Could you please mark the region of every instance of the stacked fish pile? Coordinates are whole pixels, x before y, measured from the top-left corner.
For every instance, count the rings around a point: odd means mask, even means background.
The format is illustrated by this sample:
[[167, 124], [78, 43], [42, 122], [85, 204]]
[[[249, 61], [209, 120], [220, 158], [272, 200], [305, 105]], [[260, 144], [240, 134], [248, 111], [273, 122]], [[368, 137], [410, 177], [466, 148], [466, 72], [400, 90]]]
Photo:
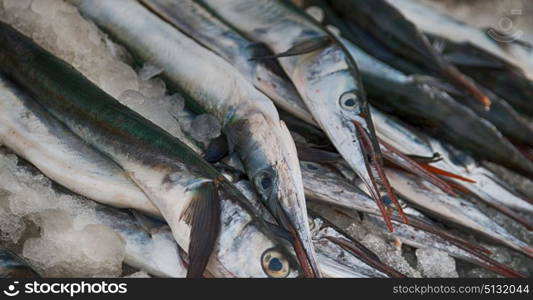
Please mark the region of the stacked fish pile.
[[[50, 277], [416, 277], [526, 277], [533, 274], [533, 122], [533, 49], [521, 40], [497, 44], [477, 28], [462, 24], [415, 0], [307, 0], [303, 1], [191, 0], [0, 0], [0, 232], [2, 275], [9, 277], [45, 276]], [[439, 27], [427, 19], [439, 20]]]

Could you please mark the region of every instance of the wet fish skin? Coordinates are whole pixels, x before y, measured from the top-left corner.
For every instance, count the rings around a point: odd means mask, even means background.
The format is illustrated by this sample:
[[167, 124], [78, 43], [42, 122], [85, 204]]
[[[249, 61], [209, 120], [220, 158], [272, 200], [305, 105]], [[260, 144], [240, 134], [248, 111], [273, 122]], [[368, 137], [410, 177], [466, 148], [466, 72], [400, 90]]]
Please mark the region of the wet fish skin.
[[295, 88], [281, 68], [274, 60], [263, 61], [250, 59], [259, 55], [269, 55], [270, 53], [267, 47], [259, 43], [251, 41], [216, 17], [199, 3], [192, 0], [181, 0], [177, 1], [165, 0], [143, 0], [140, 2], [153, 11], [165, 20], [196, 41], [225, 59], [237, 69], [258, 89], [270, 98], [277, 105], [311, 124], [314, 122]]
[[[261, 262], [261, 255], [270, 249], [278, 249], [278, 243], [261, 220], [257, 218], [241, 194], [214, 169], [184, 144], [122, 105], [99, 89], [70, 66], [56, 58], [4, 23], [0, 23], [0, 68], [31, 92], [42, 105], [70, 129], [90, 144], [106, 154], [126, 170], [127, 174], [148, 194], [162, 212], [172, 229], [178, 244], [187, 249], [190, 241], [189, 234], [191, 227], [183, 218], [183, 213], [190, 202], [194, 201], [198, 187], [211, 184], [221, 191], [221, 226], [220, 233], [208, 266], [209, 272], [217, 276], [267, 276]], [[289, 267], [290, 276], [296, 276], [298, 272], [289, 255], [284, 254], [283, 248], [279, 248], [278, 252]], [[246, 252], [250, 263], [244, 267], [234, 258]], [[236, 239], [236, 228], [241, 228], [246, 239]], [[224, 222], [230, 215], [234, 218], [232, 223]], [[231, 247], [233, 251], [225, 252], [226, 247]]]
[[[280, 56], [278, 60], [285, 71], [296, 87], [310, 112], [342, 156], [346, 159], [352, 168], [363, 178], [376, 202], [380, 204], [384, 218], [388, 218], [387, 212], [382, 204], [381, 193], [385, 192], [396, 203], [395, 198], [382, 171], [382, 160], [367, 104], [365, 95], [356, 64], [343, 47], [334, 41], [330, 34], [307, 17], [303, 12], [283, 1], [263, 1], [258, 4], [247, 1], [233, 0], [218, 1], [204, 0], [202, 2], [219, 16], [249, 38], [266, 44], [275, 53]], [[302, 54], [300, 49], [307, 49]], [[397, 208], [401, 213], [401, 209], [397, 204]], [[291, 51], [297, 54], [290, 55]]]
[[[428, 77], [409, 76], [375, 59], [348, 41], [341, 38], [350, 52], [358, 62], [369, 97], [374, 105], [386, 111], [409, 118], [410, 122], [423, 126], [428, 130], [441, 136], [450, 142], [479, 156], [511, 167], [527, 174], [533, 174], [533, 166], [492, 124], [476, 115], [473, 111], [459, 103], [446, 92], [435, 86]], [[481, 151], [490, 147], [491, 151]]]
[[488, 238], [498, 242], [531, 258], [533, 257], [533, 248], [512, 235], [478, 209], [470, 202], [463, 199], [446, 195], [427, 184], [419, 181], [415, 178], [403, 172], [396, 170], [388, 169], [387, 172], [391, 178], [391, 182], [400, 195], [405, 199], [429, 212], [434, 215], [456, 224], [463, 226]]
[[397, 217], [393, 222], [397, 229], [392, 233], [388, 232], [386, 225], [379, 216], [379, 211], [374, 202], [362, 191], [333, 171], [319, 164], [308, 162], [302, 162], [302, 168], [308, 201], [312, 201], [309, 206], [313, 209], [313, 203], [332, 205], [341, 209], [365, 213], [366, 217], [379, 227], [383, 229], [385, 234], [399, 238], [405, 243], [417, 248], [431, 247], [448, 253], [452, 256], [478, 265], [482, 267], [493, 271], [504, 276], [519, 277], [523, 275], [492, 260], [486, 256], [488, 250], [479, 248], [451, 234], [442, 231], [419, 211], [411, 207], [406, 208], [406, 212], [411, 220], [410, 224], [402, 224]]
[[496, 175], [491, 172], [487, 169], [476, 163], [473, 157], [464, 152], [430, 137], [411, 127], [394, 117], [386, 114], [376, 109], [372, 109], [378, 134], [380, 138], [400, 149], [402, 152], [411, 154], [415, 153], [419, 155], [430, 157], [437, 152], [443, 159], [439, 161], [432, 163], [432, 165], [439, 168], [469, 178], [475, 182], [466, 182], [462, 180], [451, 179], [457, 184], [467, 189], [488, 204], [496, 208], [503, 206], [516, 210], [529, 212], [533, 212], [533, 206], [524, 199], [520, 198], [509, 186], [498, 180]]
[[197, 106], [218, 118], [228, 139], [230, 150], [239, 153], [249, 176], [257, 189], [261, 192], [265, 203], [287, 230], [298, 236], [295, 240], [299, 259], [307, 275], [311, 276], [309, 269], [314, 269], [313, 273], [319, 274], [309, 235], [304, 196], [299, 167], [296, 160], [296, 149], [287, 129], [279, 119], [276, 109], [271, 100], [260, 92], [251, 84], [230, 64], [162, 20], [135, 1], [128, 0], [112, 1], [85, 0], [80, 3], [79, 8], [82, 14], [91, 19], [125, 45], [137, 56], [156, 65], [164, 66], [163, 75], [172, 87], [179, 89]]
[[77, 193], [99, 202], [117, 207], [126, 208], [136, 207], [139, 211], [152, 215], [159, 214], [159, 210], [147, 199], [145, 194], [125, 175], [123, 170], [117, 164], [98, 152], [65, 127], [61, 122], [53, 117], [39, 104], [27, 94], [22, 92], [16, 85], [0, 74], [0, 143], [8, 147], [18, 155], [29, 161], [48, 177], [63, 186]]
[[[397, 8], [406, 17], [413, 22], [422, 30], [427, 34], [444, 38], [455, 43], [471, 43], [484, 52], [494, 56], [500, 61], [504, 61], [506, 65], [511, 65], [515, 68], [519, 69], [529, 80], [533, 80], [533, 61], [531, 58], [533, 54], [531, 50], [519, 43], [497, 43], [485, 30], [471, 26], [454, 18], [449, 15], [432, 8], [424, 3], [416, 0], [387, 0], [389, 4]], [[478, 58], [487, 58], [482, 52]]]

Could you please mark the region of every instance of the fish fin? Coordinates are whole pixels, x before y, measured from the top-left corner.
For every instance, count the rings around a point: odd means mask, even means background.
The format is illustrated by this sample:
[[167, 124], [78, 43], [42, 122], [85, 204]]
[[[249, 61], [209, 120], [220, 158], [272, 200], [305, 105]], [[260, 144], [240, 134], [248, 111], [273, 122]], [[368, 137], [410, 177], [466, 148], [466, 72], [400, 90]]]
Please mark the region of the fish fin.
[[188, 250], [189, 264], [187, 272], [187, 278], [200, 278], [202, 276], [214, 247], [220, 228], [220, 220], [221, 208], [217, 185], [214, 182], [210, 181], [202, 184], [194, 191], [194, 195], [186, 208], [183, 212], [180, 218], [191, 226], [190, 241]]
[[337, 162], [343, 158], [337, 153], [327, 151], [310, 147], [300, 143], [296, 143], [297, 147], [298, 156], [301, 161], [307, 161], [321, 163], [333, 163]]
[[333, 40], [328, 36], [307, 40], [295, 45], [291, 48], [284, 52], [278, 54], [261, 56], [253, 57], [249, 60], [272, 59], [281, 57], [285, 57], [296, 56], [306, 54], [317, 50], [322, 49], [332, 44]]
[[[272, 56], [274, 54], [270, 50], [266, 44], [260, 42], [256, 42], [251, 44], [246, 48], [250, 49], [250, 54], [252, 58], [259, 58]], [[265, 59], [260, 62], [262, 66], [274, 74], [278, 76], [283, 79], [290, 80], [277, 61], [273, 59]]]
[[212, 140], [211, 141], [208, 146], [204, 154], [204, 159], [208, 161], [210, 163], [215, 163], [219, 161], [225, 157], [229, 152], [228, 140], [227, 139], [224, 135], [220, 135], [220, 136]]

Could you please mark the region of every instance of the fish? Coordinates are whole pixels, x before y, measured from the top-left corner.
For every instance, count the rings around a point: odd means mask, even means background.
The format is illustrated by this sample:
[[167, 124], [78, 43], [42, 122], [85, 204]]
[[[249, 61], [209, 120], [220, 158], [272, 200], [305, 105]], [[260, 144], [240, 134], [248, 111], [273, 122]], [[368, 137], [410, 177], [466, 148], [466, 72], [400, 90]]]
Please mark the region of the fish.
[[[40, 277], [36, 271], [23, 259], [18, 256], [14, 253], [4, 248], [0, 248], [0, 278], [22, 279], [31, 278], [36, 278]], [[5, 294], [8, 291], [4, 291]]]
[[[486, 93], [494, 96], [493, 110], [487, 111], [474, 104], [467, 102], [469, 107], [464, 106], [454, 98], [458, 95], [463, 98], [467, 96], [444, 82], [430, 76], [417, 74], [408, 74], [374, 57], [375, 51], [370, 55], [346, 37], [345, 24], [322, 1], [314, 0], [305, 3], [314, 3], [321, 6], [307, 6], [308, 10], [313, 9], [321, 11], [322, 20], [318, 20], [332, 31], [357, 62], [371, 103], [384, 110], [409, 118], [410, 122], [423, 127], [432, 133], [441, 136], [458, 146], [467, 149], [479, 156], [520, 169], [529, 175], [531, 167], [525, 156], [506, 137], [502, 137], [501, 129], [515, 140], [531, 144], [531, 126], [524, 121], [514, 110], [501, 99], [488, 90], [480, 86]], [[479, 150], [485, 148], [500, 149], [492, 152]], [[453, 118], [449, 117], [451, 111], [459, 116]], [[494, 121], [498, 128], [491, 124], [488, 120]], [[447, 125], [437, 125], [443, 121]], [[486, 142], [492, 139], [492, 143]], [[452, 98], [451, 92], [455, 93]]]
[[[335, 0], [327, 0], [330, 6], [347, 24], [346, 28], [351, 29], [358, 27], [368, 35], [375, 39], [380, 45], [396, 55], [415, 62], [423, 69], [430, 69], [432, 73], [448, 80], [482, 104], [485, 110], [489, 110], [491, 106], [491, 100], [472, 80], [462, 73], [452, 64], [446, 61], [432, 46], [429, 41], [417, 27], [400, 13], [396, 8], [385, 0], [370, 1], [360, 0], [339, 1]], [[395, 60], [390, 57], [386, 62], [394, 66]], [[365, 51], [372, 52], [371, 48], [366, 46]], [[368, 45], [362, 42], [359, 46]], [[350, 39], [353, 33], [346, 37]]]
[[[335, 278], [341, 277], [344, 278], [373, 278], [394, 277], [401, 278], [406, 276], [381, 262], [377, 255], [363, 245], [353, 240], [318, 214], [311, 210], [309, 213], [309, 219], [313, 242], [318, 255], [320, 267], [324, 272], [324, 277]], [[261, 211], [260, 199], [247, 180], [240, 180], [235, 184], [239, 189], [250, 201], [254, 207]], [[275, 221], [267, 212], [263, 211], [262, 216], [269, 223], [276, 227]], [[287, 234], [280, 233], [282, 236]]]
[[437, 190], [432, 186], [424, 183], [402, 171], [390, 169], [386, 172], [391, 178], [391, 183], [398, 192], [403, 198], [417, 206], [422, 208], [427, 212], [439, 218], [445, 219], [449, 223], [460, 225], [523, 254], [530, 258], [533, 258], [533, 248], [511, 234], [476, 207], [473, 203], [461, 198], [449, 196]]
[[213, 114], [222, 124], [222, 130], [227, 138], [230, 151], [239, 153], [249, 176], [266, 204], [283, 227], [293, 234], [298, 259], [306, 275], [312, 277], [320, 275], [309, 234], [305, 201], [296, 151], [293, 140], [284, 123], [280, 121], [275, 106], [269, 98], [260, 92], [239, 72], [228, 62], [202, 46], [151, 12], [136, 1], [125, 0], [113, 1], [100, 1], [88, 0], [80, 2], [79, 7], [81, 14], [92, 20], [129, 49], [134, 55], [145, 61], [163, 68], [162, 76], [166, 79], [170, 86], [182, 92], [188, 101], [190, 108]]
[[428, 136], [395, 118], [376, 109], [371, 109], [375, 120], [378, 136], [382, 139], [393, 145], [405, 154], [417, 154], [421, 156], [430, 157], [437, 153], [441, 160], [432, 162], [431, 165], [442, 171], [459, 175], [455, 178], [447, 177], [453, 182], [468, 191], [482, 201], [512, 218], [526, 227], [531, 227], [530, 223], [512, 211], [514, 210], [532, 213], [533, 209], [531, 202], [521, 196], [508, 185], [498, 178], [498, 176], [477, 162], [467, 153]]
[[[352, 56], [358, 61], [365, 86], [372, 104], [385, 111], [409, 118], [410, 122], [421, 126], [427, 131], [440, 136], [456, 146], [469, 151], [479, 157], [502, 164], [526, 174], [533, 174], [533, 164], [491, 123], [477, 115], [474, 111], [456, 101], [449, 93], [435, 86], [432, 80], [425, 76], [409, 76], [374, 58], [353, 44], [341, 37], [343, 42]], [[495, 114], [501, 106], [496, 104]], [[524, 125], [526, 136], [529, 128]], [[484, 151], [484, 149], [491, 149], [491, 151]], [[510, 120], [506, 118], [503, 122]]]
[[[391, 233], [387, 230], [386, 224], [379, 217], [379, 211], [374, 202], [361, 190], [356, 187], [340, 175], [323, 165], [311, 162], [301, 162], [305, 189], [310, 209], [316, 212], [313, 203], [327, 205], [342, 212], [356, 211], [364, 214], [365, 218], [376, 224], [377, 228], [381, 228], [385, 234], [398, 238], [404, 243], [417, 248], [434, 248], [448, 253], [452, 256], [475, 264], [504, 276], [517, 277], [524, 277], [520, 273], [491, 259], [488, 255], [490, 251], [482, 247], [475, 245], [440, 228], [418, 210], [412, 207], [407, 207], [406, 212], [411, 220], [410, 224], [403, 224], [398, 216], [392, 217], [396, 230]], [[336, 221], [328, 218], [329, 223]]]
[[400, 207], [383, 171], [383, 162], [375, 134], [365, 95], [356, 64], [341, 45], [336, 42], [329, 33], [316, 24], [298, 9], [283, 1], [264, 1], [260, 3], [238, 0], [208, 1], [200, 1], [223, 20], [254, 41], [264, 43], [276, 55], [253, 58], [262, 60], [276, 58], [296, 87], [306, 106], [319, 126], [324, 131], [338, 151], [351, 167], [364, 181], [373, 198], [379, 206], [390, 230], [394, 230], [388, 214], [383, 203], [382, 194], [386, 194], [395, 204], [398, 211], [403, 215]]
[[[0, 142], [44, 171], [57, 169], [62, 171], [75, 170], [79, 176], [93, 175], [94, 180], [81, 180], [69, 185], [70, 176], [52, 176], [58, 172], [51, 172], [49, 178], [73, 191], [76, 189], [79, 194], [102, 205], [94, 205], [95, 217], [99, 224], [108, 226], [121, 236], [126, 243], [124, 263], [157, 277], [185, 277], [188, 268], [180, 258], [187, 253], [180, 254], [181, 248], [176, 244], [168, 226], [161, 222], [151, 221], [140, 213], [163, 219], [159, 211], [133, 181], [110, 159], [87, 145], [36, 103], [5, 78], [0, 78], [0, 106], [2, 110], [0, 117]], [[324, 274], [328, 277], [348, 276], [353, 277], [363, 277], [363, 275], [339, 263], [338, 260], [359, 261], [349, 253], [343, 253], [337, 261], [328, 258], [323, 254], [318, 257], [320, 266], [326, 265], [329, 271]], [[39, 153], [54, 153], [63, 159], [48, 159], [47, 169], [40, 165], [44, 160], [32, 155], [24, 155], [32, 145], [39, 143]], [[237, 188], [260, 209], [262, 203], [250, 184], [238, 183]], [[96, 198], [93, 190], [104, 190], [119, 186], [123, 195], [130, 195], [117, 201], [115, 193], [107, 192]], [[26, 137], [7, 140], [1, 139], [13, 133], [6, 128], [17, 129], [17, 136]], [[330, 253], [317, 242], [313, 244], [323, 253]], [[130, 213], [112, 207], [129, 209]], [[93, 211], [87, 210], [84, 214], [91, 215]], [[342, 274], [337, 271], [339, 268], [344, 270]], [[91, 157], [96, 163], [91, 163]]]
[[266, 46], [248, 39], [216, 17], [199, 3], [192, 0], [181, 0], [177, 1], [165, 0], [142, 0], [141, 3], [165, 20], [202, 45], [228, 61], [248, 79], [255, 87], [266, 95], [278, 106], [284, 110], [311, 124], [315, 123], [304, 104], [294, 86], [280, 67], [275, 61], [249, 60], [258, 55], [269, 55], [269, 50]]
[[[216, 170], [185, 144], [141, 116], [121, 104], [96, 86], [71, 66], [51, 54], [5, 23], [0, 23], [0, 71], [27, 90], [48, 112], [86, 142], [115, 161], [143, 191], [161, 212], [168, 223], [178, 244], [187, 251], [189, 259], [187, 277], [201, 277], [206, 268], [214, 277], [294, 277], [300, 274], [298, 264], [249, 205], [243, 195]], [[246, 256], [246, 266], [238, 262]]]
[[129, 208], [134, 207], [141, 212], [151, 215], [158, 215], [159, 211], [147, 198], [143, 191], [135, 185], [131, 179], [126, 176], [122, 168], [89, 145], [72, 132], [58, 120], [52, 116], [38, 103], [30, 96], [3, 75], [0, 75], [0, 143], [8, 147], [18, 155], [30, 162], [49, 178], [76, 193], [104, 204], [120, 208]]

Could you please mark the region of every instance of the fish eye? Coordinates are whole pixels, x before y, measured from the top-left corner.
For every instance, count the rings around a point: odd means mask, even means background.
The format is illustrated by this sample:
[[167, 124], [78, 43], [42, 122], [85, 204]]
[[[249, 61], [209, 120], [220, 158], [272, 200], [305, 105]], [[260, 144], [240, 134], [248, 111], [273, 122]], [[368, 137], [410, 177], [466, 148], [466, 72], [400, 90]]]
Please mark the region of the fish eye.
[[257, 186], [260, 191], [267, 191], [271, 188], [273, 183], [273, 179], [271, 175], [268, 171], [263, 171], [257, 175], [255, 181], [256, 186]]
[[353, 92], [345, 92], [340, 98], [340, 105], [343, 109], [348, 110], [354, 110], [359, 107], [358, 106], [358, 95]]
[[285, 258], [284, 254], [277, 250], [273, 249], [269, 249], [263, 253], [261, 258], [262, 266], [264, 271], [269, 277], [276, 278], [283, 278], [287, 277], [290, 271], [289, 261]]

